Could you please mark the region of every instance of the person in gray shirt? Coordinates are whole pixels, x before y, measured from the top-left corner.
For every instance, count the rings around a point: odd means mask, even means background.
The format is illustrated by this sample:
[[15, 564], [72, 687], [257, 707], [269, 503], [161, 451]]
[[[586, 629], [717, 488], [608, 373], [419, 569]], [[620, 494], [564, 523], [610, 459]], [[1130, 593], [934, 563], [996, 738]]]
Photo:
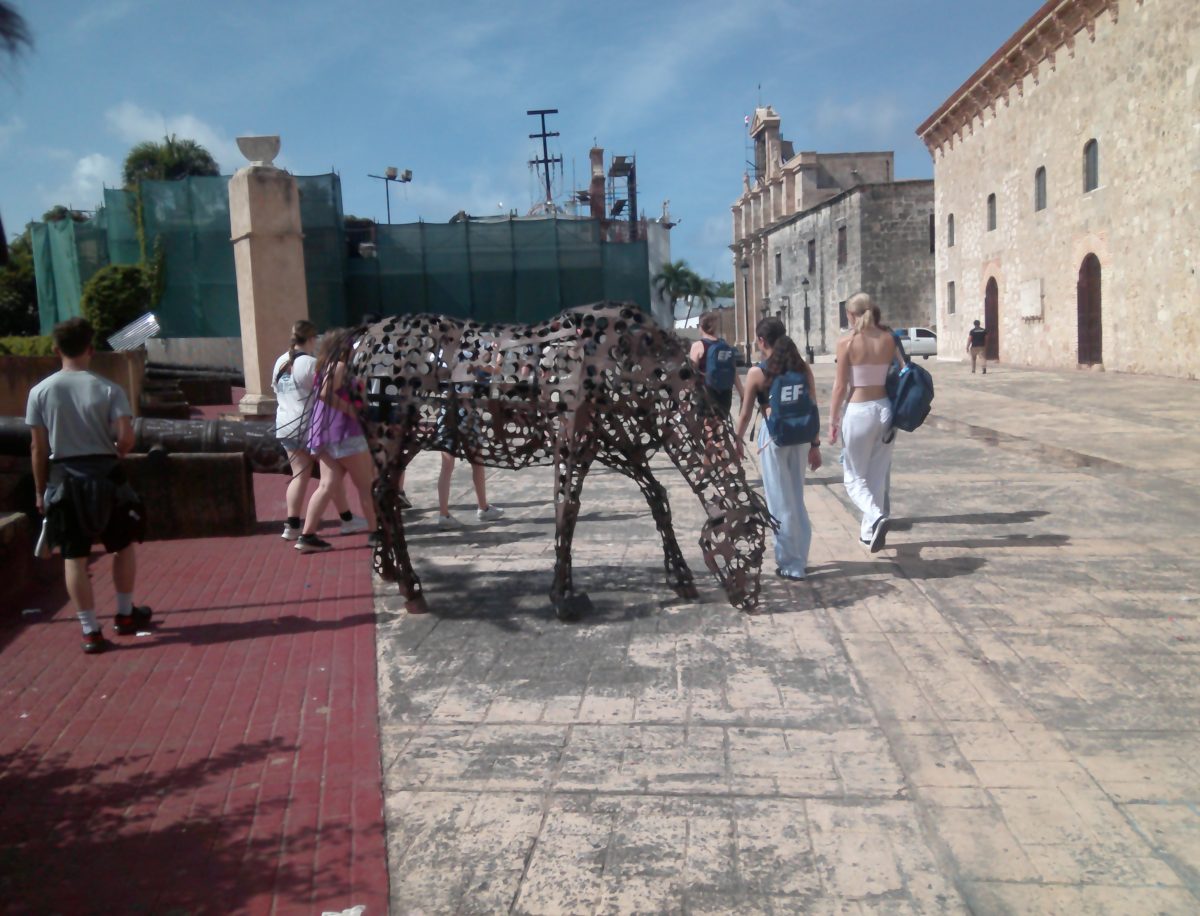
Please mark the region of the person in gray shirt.
[[94, 328], [83, 318], [74, 318], [57, 324], [53, 331], [54, 346], [63, 368], [41, 382], [30, 391], [25, 419], [32, 432], [32, 461], [38, 511], [44, 513], [50, 545], [59, 547], [64, 558], [66, 587], [84, 631], [83, 651], [95, 655], [110, 646], [96, 620], [93, 593], [88, 568], [92, 545], [99, 540], [114, 557], [113, 576], [118, 605], [113, 627], [118, 634], [129, 635], [150, 625], [151, 608], [134, 606], [132, 597], [136, 575], [135, 540], [141, 541], [144, 529], [144, 507], [127, 481], [120, 460], [134, 445], [129, 399], [119, 386], [90, 372]]

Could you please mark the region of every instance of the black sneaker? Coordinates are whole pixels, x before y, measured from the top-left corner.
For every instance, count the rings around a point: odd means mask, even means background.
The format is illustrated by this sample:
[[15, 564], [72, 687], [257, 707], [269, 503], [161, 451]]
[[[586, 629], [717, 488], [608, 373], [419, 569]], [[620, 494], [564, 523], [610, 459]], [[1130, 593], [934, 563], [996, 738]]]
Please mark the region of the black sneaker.
[[367, 538], [367, 545], [372, 548], [379, 546], [382, 542], [382, 532], [377, 529], [369, 534]]
[[140, 630], [146, 630], [150, 625], [153, 611], [147, 606], [135, 606], [129, 615], [116, 614], [114, 621], [114, 631], [119, 635], [131, 635]]
[[302, 553], [309, 553], [329, 551], [333, 549], [332, 545], [314, 534], [301, 534], [295, 545], [295, 549]]
[[882, 549], [886, 546], [886, 535], [890, 526], [890, 519], [886, 516], [881, 516], [875, 523], [869, 547], [871, 553], [875, 553]]
[[795, 581], [804, 581], [806, 577], [804, 576], [786, 572], [781, 568], [777, 567], [774, 574], [778, 577]]
[[399, 490], [397, 496], [397, 505], [403, 510], [412, 508], [412, 503], [406, 495], [404, 490]]
[[84, 641], [82, 645], [83, 652], [87, 654], [98, 654], [102, 653], [111, 647], [111, 643], [103, 636], [101, 628], [84, 634]]

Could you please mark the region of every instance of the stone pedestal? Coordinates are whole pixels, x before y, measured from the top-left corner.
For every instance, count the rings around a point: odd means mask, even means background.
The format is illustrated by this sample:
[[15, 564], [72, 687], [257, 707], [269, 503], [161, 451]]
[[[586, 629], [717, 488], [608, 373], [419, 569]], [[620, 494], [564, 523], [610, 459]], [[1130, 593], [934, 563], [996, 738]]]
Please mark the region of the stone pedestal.
[[236, 172], [229, 184], [231, 228], [236, 270], [246, 393], [238, 406], [243, 415], [273, 415], [276, 408], [270, 376], [275, 360], [288, 348], [292, 323], [309, 317], [308, 309], [298, 189], [292, 175], [269, 165], [253, 164]]

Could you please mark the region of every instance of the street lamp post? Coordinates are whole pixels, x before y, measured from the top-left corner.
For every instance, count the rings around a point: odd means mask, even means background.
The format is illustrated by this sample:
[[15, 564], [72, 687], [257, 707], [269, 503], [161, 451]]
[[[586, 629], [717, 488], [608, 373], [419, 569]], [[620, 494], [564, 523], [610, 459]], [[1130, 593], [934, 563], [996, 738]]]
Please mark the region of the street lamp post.
[[808, 294], [809, 282], [806, 276], [800, 280], [804, 294], [804, 303], [803, 320], [806, 344], [806, 356], [809, 363], [812, 364], [814, 360], [814, 352], [810, 343], [811, 315], [808, 300]]
[[752, 359], [752, 340], [749, 325], [749, 297], [748, 276], [750, 266], [748, 260], [743, 259], [740, 266], [743, 283], [743, 322], [745, 333], [746, 360], [748, 365]]
[[390, 184], [394, 182], [401, 183], [407, 183], [412, 181], [412, 172], [408, 168], [401, 172], [395, 167], [387, 167], [383, 176], [371, 174], [367, 176], [377, 179], [385, 181], [385, 196], [387, 212], [387, 224], [391, 225], [390, 212]]

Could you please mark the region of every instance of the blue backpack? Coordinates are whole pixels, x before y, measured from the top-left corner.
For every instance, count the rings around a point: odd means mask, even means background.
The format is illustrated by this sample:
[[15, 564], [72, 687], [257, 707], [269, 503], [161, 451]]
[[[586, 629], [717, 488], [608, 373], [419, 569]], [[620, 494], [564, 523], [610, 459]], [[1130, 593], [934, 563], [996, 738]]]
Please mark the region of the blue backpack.
[[707, 345], [705, 361], [705, 384], [712, 389], [723, 392], [732, 390], [736, 373], [735, 356], [735, 350], [724, 339], [720, 339]]
[[820, 419], [819, 411], [809, 392], [806, 375], [800, 372], [791, 371], [780, 374], [772, 382], [768, 398], [770, 413], [766, 420], [768, 432], [777, 446], [790, 446], [810, 443], [819, 437]]
[[910, 432], [921, 426], [930, 412], [934, 393], [933, 381], [929, 372], [921, 367], [909, 362], [897, 371], [894, 366], [886, 381], [886, 391], [892, 407], [892, 424], [893, 428]]

